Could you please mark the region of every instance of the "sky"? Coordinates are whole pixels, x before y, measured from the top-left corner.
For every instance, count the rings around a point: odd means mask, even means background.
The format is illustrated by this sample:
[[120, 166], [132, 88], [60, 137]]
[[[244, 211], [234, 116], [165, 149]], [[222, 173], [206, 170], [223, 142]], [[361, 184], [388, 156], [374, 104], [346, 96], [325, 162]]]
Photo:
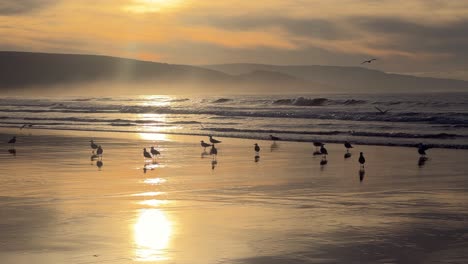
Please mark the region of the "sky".
[[6, 50], [63, 53], [98, 54], [180, 64], [257, 63], [286, 65], [297, 64], [359, 66], [364, 59], [377, 58], [372, 64], [363, 66], [390, 72], [429, 76], [468, 79], [468, 0], [462, 0], [254, 0], [79, 0], [0, 0], [0, 50]]

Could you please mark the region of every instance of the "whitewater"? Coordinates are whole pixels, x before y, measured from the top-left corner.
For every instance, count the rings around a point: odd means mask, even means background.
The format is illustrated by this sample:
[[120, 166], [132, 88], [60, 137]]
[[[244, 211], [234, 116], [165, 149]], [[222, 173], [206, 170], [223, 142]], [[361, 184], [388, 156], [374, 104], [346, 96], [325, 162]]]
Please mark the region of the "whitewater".
[[356, 144], [411, 146], [423, 143], [442, 148], [468, 148], [468, 93], [428, 93], [424, 94], [322, 94], [290, 96], [282, 95], [268, 96], [264, 95], [248, 96], [212, 96], [206, 97], [156, 96], [152, 95], [128, 97], [57, 97], [52, 98], [0, 97], [0, 127], [20, 127], [25, 124], [31, 124], [35, 129], [101, 131], [198, 135], [210, 135], [241, 138], [268, 139], [271, 133], [287, 141], [313, 141], [338, 142], [350, 141]]

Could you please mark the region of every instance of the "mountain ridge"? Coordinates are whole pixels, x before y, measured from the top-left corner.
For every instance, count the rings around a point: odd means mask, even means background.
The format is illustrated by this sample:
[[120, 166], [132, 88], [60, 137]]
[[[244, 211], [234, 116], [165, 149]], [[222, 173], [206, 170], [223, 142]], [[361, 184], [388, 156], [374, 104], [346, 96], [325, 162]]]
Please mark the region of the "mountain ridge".
[[[75, 85], [77, 90], [83, 89], [89, 84], [107, 82], [113, 84], [123, 84], [123, 91], [129, 93], [152, 92], [158, 93], [162, 91], [176, 93], [181, 92], [220, 93], [285, 93], [334, 92], [404, 92], [409, 90], [416, 91], [468, 91], [468, 81], [411, 76], [384, 72], [360, 67], [309, 65], [275, 65], [244, 63], [232, 64], [220, 64], [199, 66], [146, 61], [102, 55], [44, 53], [5, 51], [0, 51], [0, 92], [31, 91], [40, 91], [44, 87], [64, 87], [70, 85]], [[145, 90], [137, 89], [137, 85], [145, 85]]]

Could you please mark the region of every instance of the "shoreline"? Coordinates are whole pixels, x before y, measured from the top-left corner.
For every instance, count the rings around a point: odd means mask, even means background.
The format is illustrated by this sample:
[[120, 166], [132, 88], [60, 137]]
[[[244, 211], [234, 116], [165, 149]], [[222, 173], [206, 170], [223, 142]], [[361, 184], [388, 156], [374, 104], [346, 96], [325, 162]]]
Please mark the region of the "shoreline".
[[[242, 137], [240, 136], [227, 135], [220, 133], [195, 133], [173, 132], [162, 132], [140, 131], [112, 130], [98, 129], [88, 130], [84, 129], [62, 128], [51, 129], [47, 128], [26, 128], [25, 130], [21, 130], [17, 127], [2, 126], [0, 129], [0, 134], [14, 135], [19, 134], [13, 131], [18, 130], [21, 132], [33, 130], [36, 131], [65, 131], [106, 133], [135, 134], [151, 134], [189, 136], [202, 136], [206, 137], [210, 135], [217, 137], [236, 139], [258, 140], [267, 141], [271, 141], [271, 139], [263, 137], [249, 136]], [[346, 141], [350, 141], [352, 144], [368, 146], [398, 147], [411, 148], [416, 148], [420, 141], [413, 143], [386, 143], [372, 142], [372, 143], [349, 139], [345, 140], [339, 140], [334, 139], [330, 140], [316, 140], [322, 142], [334, 144], [342, 144]], [[452, 145], [448, 144], [428, 144], [430, 148], [445, 149], [459, 149], [463, 150], [468, 149], [468, 145], [464, 145], [456, 144]], [[299, 139], [283, 139], [278, 141], [279, 142], [313, 143], [315, 140]], [[4, 131], [9, 131], [8, 133], [4, 133]]]

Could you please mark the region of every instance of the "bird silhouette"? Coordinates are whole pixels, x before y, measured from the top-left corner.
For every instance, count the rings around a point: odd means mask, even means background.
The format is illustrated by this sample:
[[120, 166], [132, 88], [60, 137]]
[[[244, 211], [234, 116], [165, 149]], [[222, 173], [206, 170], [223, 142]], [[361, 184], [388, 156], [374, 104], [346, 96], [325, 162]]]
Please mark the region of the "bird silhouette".
[[328, 156], [328, 151], [327, 150], [324, 146], [326, 145], [324, 144], [322, 144], [320, 150], [320, 152], [321, 154], [326, 156], [327, 154]]
[[346, 149], [346, 153], [344, 154], [344, 158], [346, 159], [351, 157], [351, 153], [349, 151], [350, 148], [354, 148], [353, 147], [350, 142], [346, 141], [345, 140], [344, 145]]
[[152, 159], [153, 158], [151, 154], [146, 150], [146, 148], [143, 149], [143, 154], [145, 158]]
[[255, 147], [254, 148], [255, 152], [258, 152], [256, 153], [260, 152], [260, 148], [258, 144], [256, 142], [254, 145]]
[[272, 135], [269, 135], [270, 139], [274, 141], [278, 141], [281, 140], [280, 138]]
[[372, 59], [366, 60], [361, 63], [362, 64], [369, 63], [369, 64], [373, 61], [378, 60], [374, 58]]
[[15, 144], [17, 140], [15, 135], [14, 137], [9, 140], [8, 143], [9, 144]]
[[421, 143], [419, 144], [418, 145], [418, 153], [423, 157], [427, 156], [426, 155], [426, 150], [430, 149], [429, 148], [428, 146], [422, 143]]
[[98, 145], [93, 142], [95, 141], [91, 140], [90, 141], [90, 145], [93, 150], [94, 150], [98, 148]]
[[347, 153], [351, 147], [352, 149], [353, 147], [350, 142], [346, 141], [345, 141], [344, 145], [347, 150]]
[[161, 154], [160, 153], [160, 152], [153, 147], [155, 146], [152, 146], [150, 150], [150, 152], [152, 155], [154, 157]]
[[21, 130], [27, 127], [28, 128], [30, 128], [34, 125], [32, 124], [25, 124], [21, 126], [20, 129]]
[[358, 160], [361, 165], [361, 168], [364, 168], [365, 161], [366, 161], [364, 157], [363, 152], [360, 152], [360, 156]]
[[202, 140], [199, 142], [201, 142], [200, 144], [205, 150], [208, 146], [209, 147], [213, 145], [206, 143]]
[[388, 112], [392, 110], [390, 109], [383, 110], [376, 106], [374, 108], [379, 111], [378, 113], [383, 115], [384, 114], [388, 113]]
[[211, 136], [209, 136], [210, 141], [213, 145], [214, 144], [220, 143], [223, 142], [215, 139]]

